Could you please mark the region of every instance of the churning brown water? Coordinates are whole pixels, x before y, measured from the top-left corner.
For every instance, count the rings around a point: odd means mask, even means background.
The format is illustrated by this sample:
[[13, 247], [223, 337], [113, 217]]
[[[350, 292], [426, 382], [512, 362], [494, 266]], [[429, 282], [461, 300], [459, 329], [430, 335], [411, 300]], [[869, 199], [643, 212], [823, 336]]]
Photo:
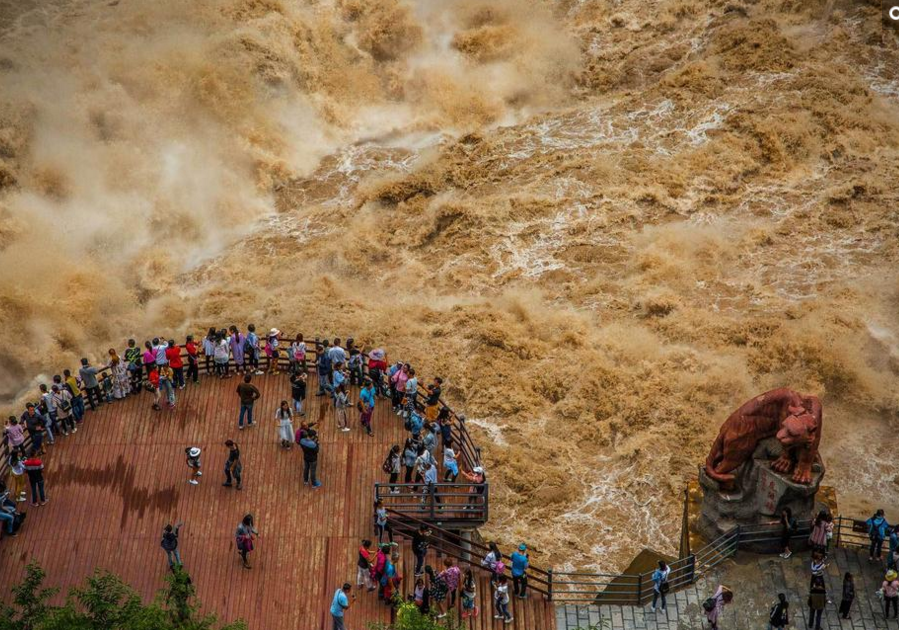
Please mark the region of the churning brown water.
[[157, 0], [0, 0], [0, 394], [10, 405], [44, 375], [133, 336], [183, 334], [235, 322], [329, 336], [350, 332], [415, 363], [423, 375], [443, 374], [450, 402], [467, 412], [482, 442], [496, 501], [488, 533], [508, 544], [525, 538], [545, 562], [617, 569], [642, 545], [672, 551], [678, 534], [679, 495], [729, 412], [756, 392], [783, 385], [824, 396], [824, 455], [845, 511], [855, 513], [899, 500], [895, 434], [899, 409], [899, 194], [899, 57], [893, 36], [881, 28], [879, 4], [845, 0], [458, 0]]

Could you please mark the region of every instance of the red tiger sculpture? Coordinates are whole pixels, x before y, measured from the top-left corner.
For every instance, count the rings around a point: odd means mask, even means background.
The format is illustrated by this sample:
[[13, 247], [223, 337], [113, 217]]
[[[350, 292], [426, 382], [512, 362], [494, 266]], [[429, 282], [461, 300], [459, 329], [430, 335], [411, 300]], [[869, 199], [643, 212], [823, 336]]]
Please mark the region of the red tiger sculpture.
[[792, 473], [792, 479], [795, 483], [810, 484], [812, 480], [812, 466], [818, 456], [822, 422], [822, 409], [819, 399], [814, 396], [805, 396], [787, 388], [779, 388], [753, 398], [731, 414], [722, 426], [707, 458], [705, 469], [708, 476], [717, 481], [726, 489], [732, 489], [735, 478], [734, 471], [751, 458], [759, 442], [774, 435], [783, 446], [783, 454], [770, 465], [773, 470], [783, 473]]

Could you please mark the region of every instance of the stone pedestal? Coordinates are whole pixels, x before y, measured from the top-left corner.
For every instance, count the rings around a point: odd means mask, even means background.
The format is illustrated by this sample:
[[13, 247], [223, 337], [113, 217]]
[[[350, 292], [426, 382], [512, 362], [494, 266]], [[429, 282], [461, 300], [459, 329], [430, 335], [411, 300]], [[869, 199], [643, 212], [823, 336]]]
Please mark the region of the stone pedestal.
[[[749, 527], [768, 524], [779, 520], [781, 511], [788, 506], [797, 520], [810, 518], [815, 511], [815, 497], [824, 474], [823, 464], [819, 461], [813, 466], [812, 484], [802, 485], [792, 482], [791, 477], [771, 470], [771, 463], [780, 455], [782, 447], [776, 438], [761, 441], [752, 457], [736, 473], [736, 479], [733, 490], [722, 490], [716, 481], [707, 476], [703, 465], [699, 471], [699, 482], [703, 492], [703, 497], [698, 527], [704, 538], [710, 541], [738, 525]], [[741, 548], [763, 553], [780, 552], [778, 540], [758, 543], [741, 544]]]

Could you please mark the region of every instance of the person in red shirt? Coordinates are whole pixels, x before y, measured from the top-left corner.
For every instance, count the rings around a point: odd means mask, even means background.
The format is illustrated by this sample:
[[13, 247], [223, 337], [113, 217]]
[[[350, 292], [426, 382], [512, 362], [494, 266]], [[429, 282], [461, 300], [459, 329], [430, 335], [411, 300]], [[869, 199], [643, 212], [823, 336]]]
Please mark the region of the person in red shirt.
[[183, 390], [185, 386], [184, 371], [184, 366], [181, 355], [181, 349], [172, 338], [168, 342], [168, 346], [165, 351], [166, 358], [174, 374], [174, 385]]
[[186, 339], [185, 347], [188, 357], [187, 378], [195, 384], [199, 384], [198, 347], [194, 340], [192, 335], [188, 335]]
[[43, 470], [44, 466], [36, 451], [33, 448], [28, 457], [23, 463], [26, 472], [28, 476], [31, 489], [32, 500], [31, 505], [34, 507], [43, 506], [48, 502], [45, 494]]
[[368, 363], [369, 376], [375, 385], [375, 393], [378, 398], [385, 395], [385, 386], [382, 374], [387, 372], [388, 366], [385, 353], [383, 349], [375, 349], [370, 352]]
[[159, 371], [154, 363], [148, 377], [148, 381], [153, 393], [154, 398], [153, 409], [159, 411], [161, 408], [159, 404], [160, 398], [160, 388]]

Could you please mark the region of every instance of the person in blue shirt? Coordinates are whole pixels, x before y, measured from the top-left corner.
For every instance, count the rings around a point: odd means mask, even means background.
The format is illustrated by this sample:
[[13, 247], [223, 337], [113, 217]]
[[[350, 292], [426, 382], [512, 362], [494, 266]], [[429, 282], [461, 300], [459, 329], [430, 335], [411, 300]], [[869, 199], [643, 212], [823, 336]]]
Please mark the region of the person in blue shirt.
[[519, 545], [517, 552], [512, 552], [511, 559], [512, 564], [511, 571], [513, 582], [513, 594], [520, 599], [526, 599], [527, 577], [526, 571], [529, 565], [529, 558], [526, 545], [523, 543]]
[[653, 582], [653, 597], [652, 608], [655, 612], [658, 599], [661, 598], [661, 609], [666, 610], [666, 595], [669, 589], [668, 579], [670, 574], [670, 569], [664, 561], [660, 560], [658, 563], [658, 567], [653, 573], [651, 578]]
[[321, 345], [317, 345], [317, 358], [316, 363], [319, 380], [319, 389], [316, 396], [323, 396], [327, 392], [330, 396], [333, 391], [333, 387], [331, 383], [332, 369], [332, 363], [328, 353], [329, 347], [327, 339]]
[[[346, 630], [344, 623], [344, 615], [350, 604], [348, 596], [351, 590], [351, 585], [345, 582], [342, 587], [335, 592], [330, 609], [330, 613], [332, 617], [332, 630]], [[355, 594], [353, 598], [355, 601]]]
[[413, 439], [419, 440], [420, 438], [423, 427], [423, 420], [421, 416], [416, 413], [412, 413], [409, 419], [409, 429], [412, 435]]
[[899, 554], [899, 525], [894, 525], [890, 533], [889, 540], [889, 553], [887, 565], [888, 565], [888, 569], [897, 569], [897, 560], [896, 555]]
[[372, 435], [371, 423], [375, 404], [375, 389], [374, 385], [370, 379], [365, 378], [364, 385], [359, 394], [360, 412], [360, 423], [370, 436]]
[[885, 518], [884, 510], [879, 509], [873, 516], [866, 521], [868, 528], [868, 532], [871, 543], [869, 553], [869, 560], [880, 560], [882, 556], [882, 547], [890, 527]]
[[[426, 485], [423, 489], [424, 495], [432, 494], [435, 503], [440, 504], [441, 500], [437, 493], [437, 468], [433, 461], [429, 461], [423, 479]], [[421, 501], [425, 501], [424, 497]]]

